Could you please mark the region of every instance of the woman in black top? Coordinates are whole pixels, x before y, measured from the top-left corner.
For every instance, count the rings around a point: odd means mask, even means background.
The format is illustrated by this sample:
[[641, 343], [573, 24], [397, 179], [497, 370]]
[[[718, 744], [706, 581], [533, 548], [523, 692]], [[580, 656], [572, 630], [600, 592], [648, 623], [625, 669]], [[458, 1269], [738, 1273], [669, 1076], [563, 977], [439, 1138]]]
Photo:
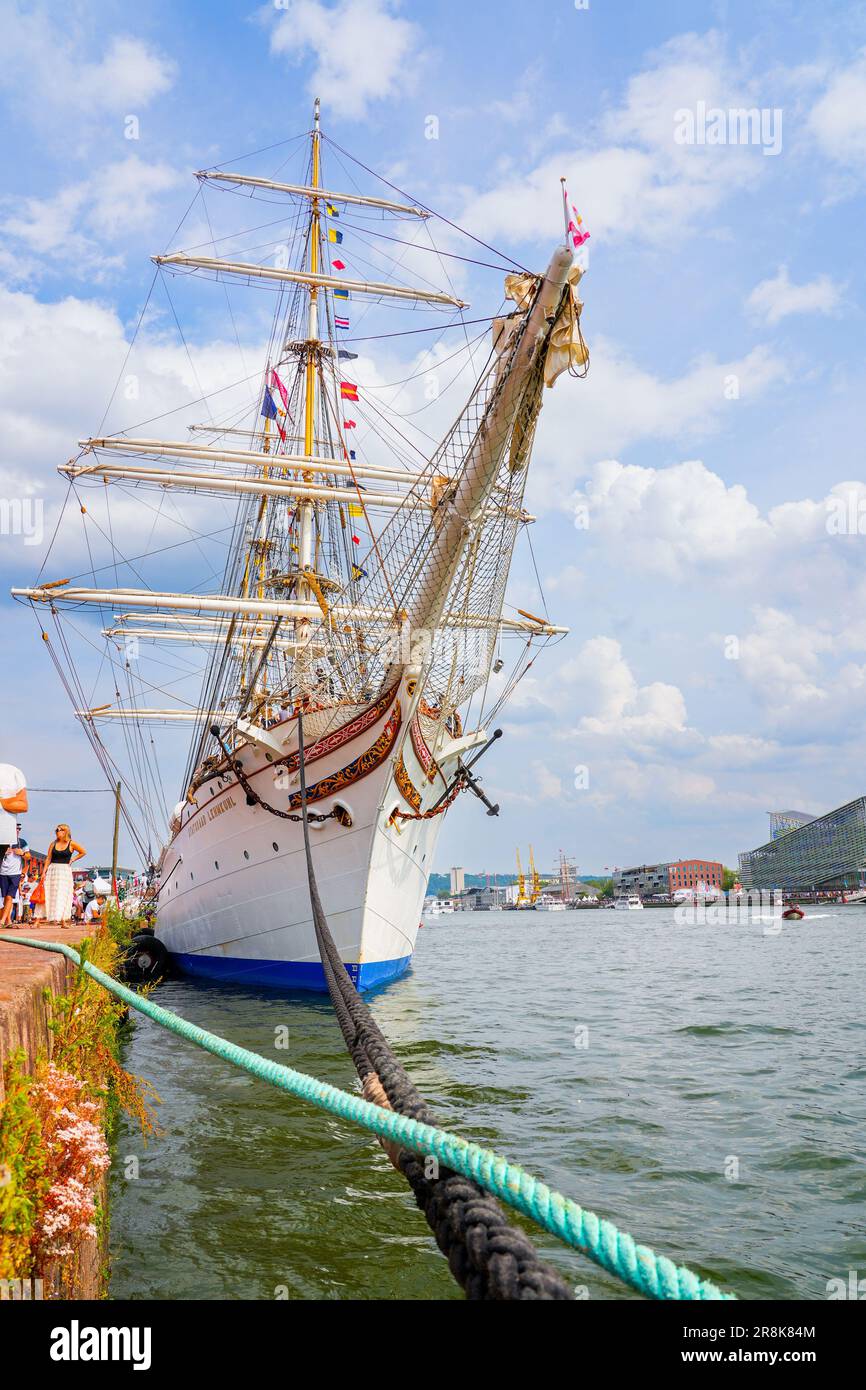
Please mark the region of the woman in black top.
[[85, 849], [72, 840], [70, 827], [62, 822], [56, 829], [56, 836], [47, 853], [42, 879], [45, 891], [45, 906], [47, 921], [58, 921], [63, 929], [68, 926], [72, 916], [74, 885], [71, 865], [85, 856]]

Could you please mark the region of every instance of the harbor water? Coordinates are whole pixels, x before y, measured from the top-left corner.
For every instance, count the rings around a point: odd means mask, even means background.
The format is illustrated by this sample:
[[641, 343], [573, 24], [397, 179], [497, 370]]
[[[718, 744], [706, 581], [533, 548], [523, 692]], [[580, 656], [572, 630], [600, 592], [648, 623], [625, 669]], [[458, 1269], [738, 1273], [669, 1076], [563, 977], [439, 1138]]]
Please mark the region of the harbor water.
[[[427, 920], [410, 974], [368, 998], [379, 1024], [442, 1123], [507, 1155], [635, 1237], [746, 1298], [826, 1298], [828, 1280], [866, 1276], [866, 1028], [862, 992], [866, 907], [815, 906], [800, 923], [681, 924], [673, 911], [457, 914]], [[156, 1085], [162, 1132], [144, 1145], [137, 1129], [122, 1120], [112, 1174], [111, 1297], [142, 1299], [461, 1298], [407, 1188], [372, 1137], [297, 1102], [138, 1017], [125, 1048], [124, 1064]], [[268, 993], [175, 979], [157, 988], [157, 1001], [234, 1042], [346, 1088], [356, 1083], [326, 997]], [[582, 1257], [541, 1234], [536, 1243], [584, 1297], [635, 1297]]]

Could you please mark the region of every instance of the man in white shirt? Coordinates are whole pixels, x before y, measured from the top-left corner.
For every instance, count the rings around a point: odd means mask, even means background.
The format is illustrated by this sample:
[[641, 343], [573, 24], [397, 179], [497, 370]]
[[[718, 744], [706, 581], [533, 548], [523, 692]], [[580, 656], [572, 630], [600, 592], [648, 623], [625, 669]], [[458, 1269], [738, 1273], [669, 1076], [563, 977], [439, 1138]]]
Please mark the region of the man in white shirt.
[[8, 848], [0, 863], [0, 899], [2, 903], [0, 910], [0, 929], [10, 926], [15, 915], [15, 910], [19, 903], [19, 888], [25, 860], [29, 855], [29, 844], [21, 835], [21, 822], [16, 823], [16, 840]]
[[13, 817], [13, 831], [11, 841], [0, 856], [0, 899], [3, 903], [0, 907], [0, 929], [10, 927], [14, 908], [18, 897], [19, 887], [24, 865], [24, 858], [28, 855], [29, 849], [28, 843], [20, 836], [21, 826], [20, 822], [15, 822]]
[[23, 772], [12, 764], [0, 763], [0, 860], [4, 857], [9, 847], [17, 839], [16, 816], [29, 810], [26, 788], [26, 782]]

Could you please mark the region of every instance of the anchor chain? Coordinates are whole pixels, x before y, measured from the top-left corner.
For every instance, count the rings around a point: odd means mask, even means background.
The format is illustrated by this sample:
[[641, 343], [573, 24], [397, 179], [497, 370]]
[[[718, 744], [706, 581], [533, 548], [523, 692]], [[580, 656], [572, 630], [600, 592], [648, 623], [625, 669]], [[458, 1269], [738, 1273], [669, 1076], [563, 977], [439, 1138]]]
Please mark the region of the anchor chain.
[[[293, 822], [301, 822], [305, 817], [300, 813], [284, 811], [267, 803], [254, 789], [244, 773], [240, 760], [233, 758], [223, 740], [218, 726], [214, 725], [210, 731], [219, 744], [228, 764], [234, 771], [242, 788], [245, 792], [248, 805], [258, 805], [276, 817]], [[343, 807], [336, 806], [326, 813], [307, 812], [308, 819], [317, 822], [324, 822], [330, 819], [335, 819], [341, 824], [346, 825], [351, 823], [347, 813]]]

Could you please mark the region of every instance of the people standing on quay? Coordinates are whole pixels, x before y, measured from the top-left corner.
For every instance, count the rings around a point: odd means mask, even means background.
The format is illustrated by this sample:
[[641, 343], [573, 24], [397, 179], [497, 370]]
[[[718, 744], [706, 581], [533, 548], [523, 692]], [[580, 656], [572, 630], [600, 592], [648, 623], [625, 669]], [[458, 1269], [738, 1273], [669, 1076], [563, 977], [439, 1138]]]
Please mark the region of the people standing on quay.
[[19, 920], [22, 925], [28, 924], [33, 920], [32, 915], [33, 911], [30, 900], [38, 880], [32, 869], [27, 869], [22, 879], [19, 890], [20, 909], [19, 914]]
[[74, 889], [72, 864], [85, 857], [86, 852], [84, 848], [72, 840], [70, 828], [64, 822], [56, 827], [56, 837], [48, 849], [42, 878], [40, 882], [44, 883], [46, 919], [50, 922], [59, 922], [62, 928], [68, 927], [72, 916]]
[[25, 865], [25, 861], [29, 856], [29, 844], [21, 835], [21, 823], [17, 821], [15, 829], [15, 839], [8, 847], [0, 862], [0, 898], [2, 898], [2, 909], [0, 909], [0, 930], [11, 926], [13, 918], [13, 911], [18, 900], [21, 880]]

